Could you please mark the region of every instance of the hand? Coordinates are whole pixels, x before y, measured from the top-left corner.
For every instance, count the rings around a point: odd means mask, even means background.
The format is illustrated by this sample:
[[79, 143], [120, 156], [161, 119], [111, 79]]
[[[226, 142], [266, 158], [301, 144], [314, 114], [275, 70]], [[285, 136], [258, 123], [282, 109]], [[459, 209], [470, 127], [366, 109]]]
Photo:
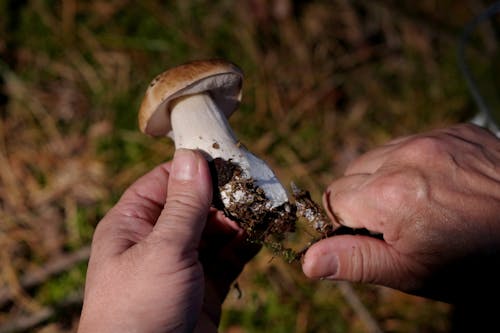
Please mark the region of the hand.
[[244, 265], [258, 250], [255, 246], [247, 244], [241, 229], [210, 207], [212, 192], [211, 181], [207, 163], [199, 153], [187, 150], [177, 150], [173, 162], [161, 165], [137, 181], [125, 192], [120, 200], [101, 221], [95, 231], [87, 275], [85, 294], [79, 332], [191, 332], [195, 328], [201, 332], [216, 332], [220, 316], [220, 308], [232, 282], [242, 270]]
[[383, 240], [366, 236], [334, 236], [314, 244], [304, 256], [303, 272], [310, 277], [380, 284], [411, 293], [447, 301], [459, 301], [466, 298], [483, 296], [498, 291], [500, 250], [500, 140], [488, 132], [473, 125], [462, 125], [425, 134], [398, 139], [368, 153], [353, 162], [347, 169], [344, 177], [332, 183], [324, 195], [324, 204], [331, 219], [352, 228], [364, 228], [383, 235]]

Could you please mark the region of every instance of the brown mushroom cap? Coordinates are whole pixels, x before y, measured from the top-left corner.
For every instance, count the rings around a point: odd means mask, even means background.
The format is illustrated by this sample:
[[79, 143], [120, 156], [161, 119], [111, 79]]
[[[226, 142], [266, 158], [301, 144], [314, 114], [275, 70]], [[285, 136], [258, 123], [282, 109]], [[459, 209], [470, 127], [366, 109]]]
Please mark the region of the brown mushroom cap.
[[230, 62], [223, 60], [201, 60], [183, 64], [168, 70], [157, 76], [150, 84], [143, 99], [139, 112], [139, 127], [142, 132], [154, 136], [167, 136], [171, 131], [170, 113], [172, 101], [180, 97], [205, 92], [209, 94], [222, 112], [228, 117], [235, 111], [239, 104], [241, 97], [243, 74], [240, 68]]

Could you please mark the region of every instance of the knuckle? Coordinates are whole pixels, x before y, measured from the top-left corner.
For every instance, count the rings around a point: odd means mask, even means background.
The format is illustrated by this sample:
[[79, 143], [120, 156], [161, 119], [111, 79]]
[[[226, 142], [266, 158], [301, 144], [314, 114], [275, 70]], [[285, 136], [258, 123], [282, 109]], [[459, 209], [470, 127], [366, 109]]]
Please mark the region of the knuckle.
[[489, 131], [484, 128], [483, 128], [471, 123], [463, 123], [465, 124], [460, 124], [456, 126], [451, 127], [445, 130], [446, 132], [451, 134], [454, 135], [467, 137], [468, 136], [479, 134], [487, 133]]
[[350, 275], [352, 278], [353, 282], [364, 282], [366, 269], [365, 266], [364, 254], [359, 247], [360, 246], [355, 246], [352, 248], [351, 257], [351, 266], [350, 264], [351, 270]]
[[351, 259], [350, 257], [351, 264], [347, 266], [350, 267], [350, 272], [348, 272], [350, 278], [353, 282], [370, 283], [375, 282], [375, 278], [373, 275], [371, 255], [370, 246], [362, 246], [358, 244], [357, 246], [353, 246], [351, 250]]
[[191, 191], [183, 191], [181, 192], [172, 193], [167, 199], [167, 204], [169, 208], [176, 211], [183, 212], [190, 212], [203, 210], [207, 209], [209, 204], [208, 199], [204, 198], [196, 193]]
[[419, 201], [427, 195], [428, 189], [427, 183], [423, 174], [421, 171], [415, 168], [407, 167], [407, 168], [393, 172], [387, 173], [375, 180], [372, 185], [372, 189], [375, 193], [373, 195], [381, 200], [384, 207], [391, 207], [395, 209], [413, 205]]
[[405, 145], [403, 147], [409, 156], [410, 160], [418, 164], [423, 164], [428, 163], [434, 160], [441, 155], [446, 153], [447, 149], [447, 145], [445, 141], [436, 136], [425, 135], [417, 137], [411, 140]]

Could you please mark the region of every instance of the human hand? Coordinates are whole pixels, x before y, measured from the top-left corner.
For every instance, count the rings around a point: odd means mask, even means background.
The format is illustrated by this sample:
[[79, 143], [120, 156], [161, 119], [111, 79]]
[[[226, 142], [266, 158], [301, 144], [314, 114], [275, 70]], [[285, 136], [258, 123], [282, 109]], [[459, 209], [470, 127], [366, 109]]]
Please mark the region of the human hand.
[[456, 301], [493, 292], [498, 287], [499, 275], [497, 267], [500, 259], [500, 140], [488, 132], [473, 125], [468, 124], [399, 139], [391, 142], [362, 156], [349, 165], [343, 177], [333, 182], [324, 194], [323, 201], [331, 219], [351, 228], [364, 228], [383, 235], [383, 240], [367, 236], [344, 235], [327, 238], [313, 245], [304, 256], [303, 271], [309, 277], [380, 284], [411, 293], [447, 301]]
[[201, 332], [216, 332], [220, 314], [221, 304], [232, 282], [242, 270], [244, 265], [259, 249], [247, 243], [241, 229], [210, 207], [212, 192], [211, 181], [207, 163], [199, 153], [187, 150], [177, 150], [173, 162], [161, 165], [135, 182], [96, 227], [87, 275], [84, 303], [78, 332], [190, 332], [195, 329]]

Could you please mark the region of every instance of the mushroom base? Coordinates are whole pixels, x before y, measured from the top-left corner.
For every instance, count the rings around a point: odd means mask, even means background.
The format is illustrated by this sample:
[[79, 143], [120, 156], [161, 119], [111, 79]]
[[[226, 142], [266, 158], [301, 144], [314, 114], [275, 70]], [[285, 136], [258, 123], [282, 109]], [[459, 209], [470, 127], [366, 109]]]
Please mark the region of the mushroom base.
[[248, 234], [249, 240], [263, 242], [269, 235], [278, 238], [284, 237], [285, 232], [292, 232], [295, 230], [296, 214], [296, 207], [288, 202], [276, 207], [271, 207], [271, 203], [266, 197], [264, 191], [256, 185], [253, 179], [247, 178], [240, 166], [230, 161], [219, 158], [215, 158], [210, 164], [214, 188], [213, 205], [218, 209], [224, 211], [227, 217], [238, 223]]

